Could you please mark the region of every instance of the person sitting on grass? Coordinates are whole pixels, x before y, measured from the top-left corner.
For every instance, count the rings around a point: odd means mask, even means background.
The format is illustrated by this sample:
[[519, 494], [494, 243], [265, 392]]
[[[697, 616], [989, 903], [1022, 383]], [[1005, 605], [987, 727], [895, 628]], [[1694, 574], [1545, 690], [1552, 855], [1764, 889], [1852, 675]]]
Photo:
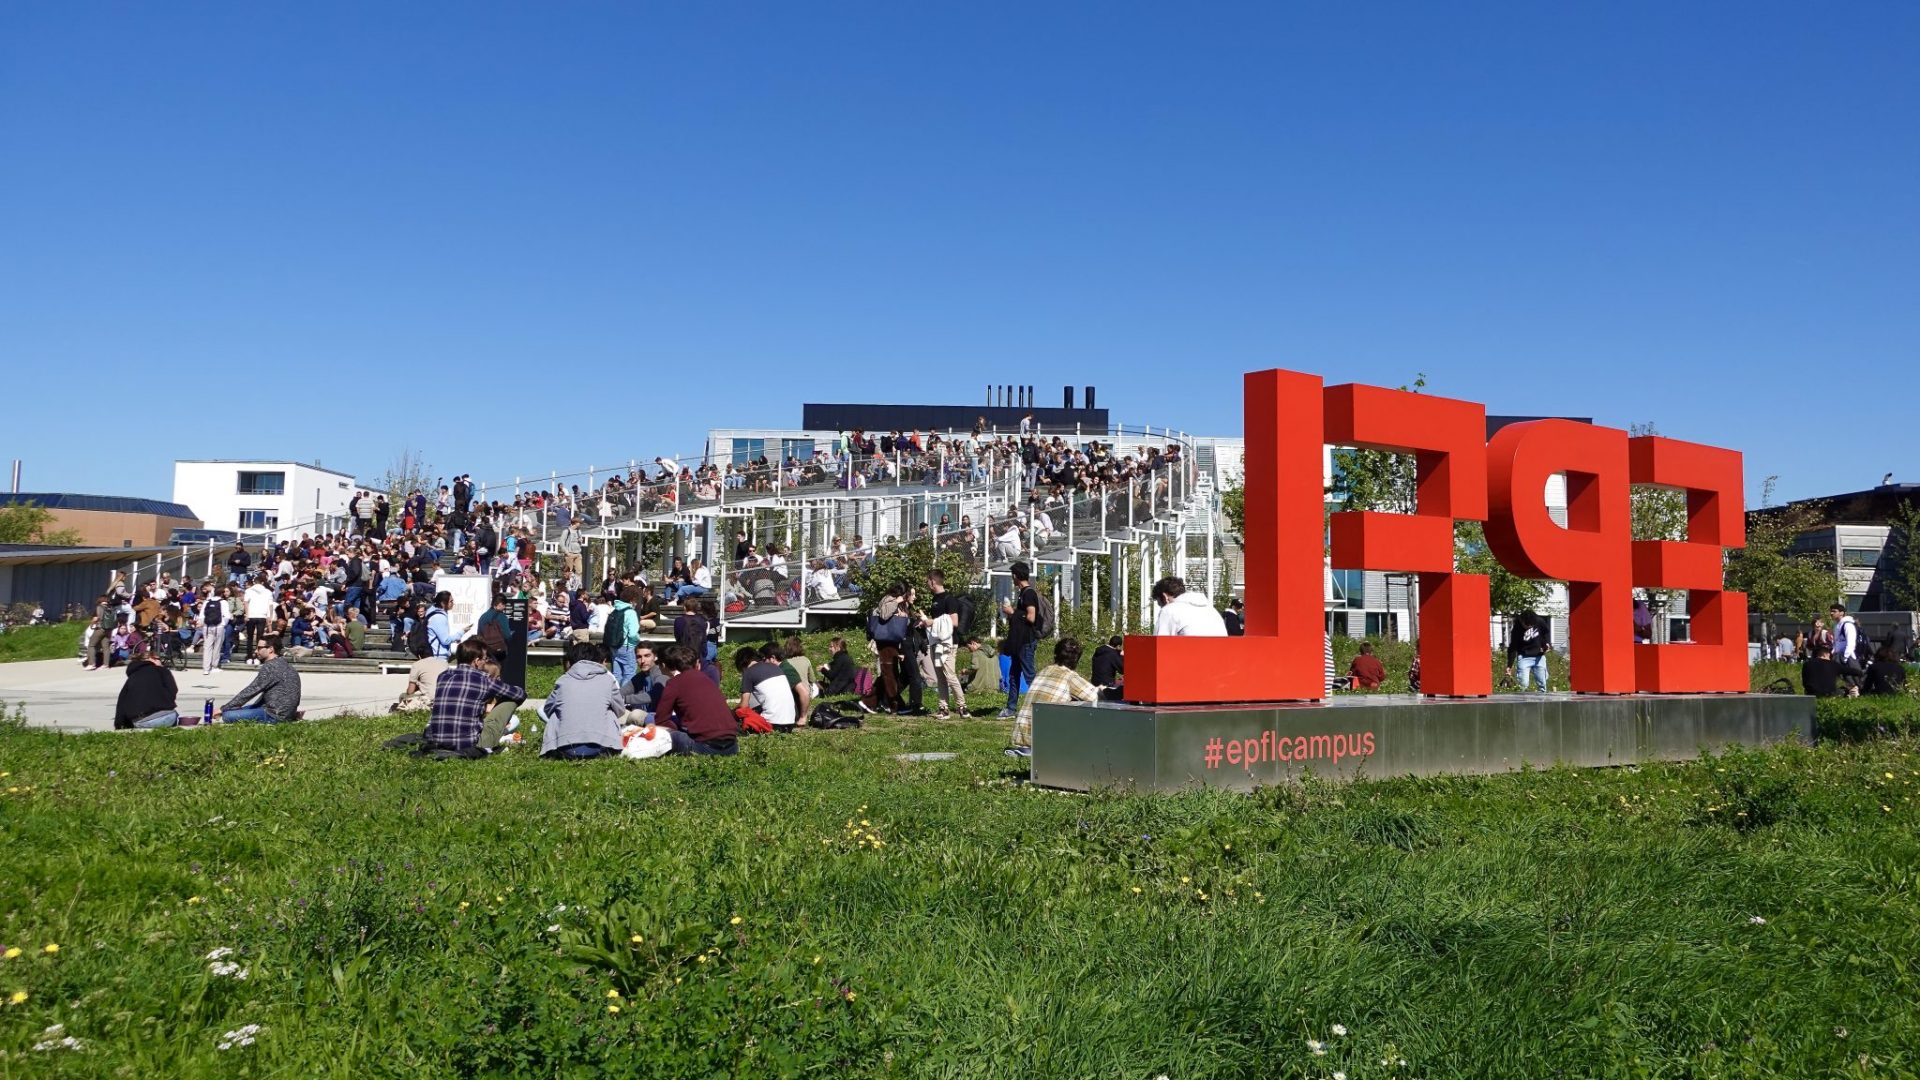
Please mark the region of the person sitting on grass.
[[1816, 641], [1810, 648], [1811, 655], [1801, 666], [1801, 681], [1805, 693], [1817, 697], [1831, 697], [1844, 696], [1847, 689], [1842, 668], [1832, 658], [1832, 646], [1824, 641]]
[[485, 669], [489, 661], [486, 645], [477, 638], [467, 638], [455, 649], [454, 664], [441, 674], [435, 684], [429, 722], [423, 733], [399, 736], [385, 744], [390, 748], [415, 747], [421, 752], [480, 759], [496, 751], [511, 729], [516, 707], [527, 698], [524, 688], [503, 683]]
[[667, 647], [662, 657], [669, 679], [655, 715], [656, 721], [669, 729], [675, 755], [732, 755], [738, 752], [739, 725], [717, 683], [702, 673], [692, 651], [682, 644]]
[[1082, 647], [1076, 638], [1062, 637], [1056, 644], [1052, 663], [1040, 671], [1031, 684], [1015, 720], [1012, 735], [1012, 746], [1005, 752], [1010, 756], [1031, 758], [1033, 707], [1035, 703], [1095, 702], [1099, 699], [1098, 689], [1075, 670], [1082, 654]]
[[621, 725], [627, 708], [608, 668], [606, 648], [598, 643], [570, 643], [565, 652], [570, 665], [547, 698], [542, 711], [548, 722], [543, 736], [541, 754], [543, 758], [580, 759], [619, 754], [622, 748]]
[[765, 659], [755, 646], [743, 646], [735, 654], [735, 665], [740, 674], [741, 692], [737, 707], [740, 712], [751, 709], [766, 720], [777, 732], [792, 733], [796, 726], [798, 711], [793, 687], [780, 668], [777, 647], [769, 647], [773, 660]]
[[179, 718], [177, 711], [177, 684], [171, 671], [145, 650], [135, 650], [126, 667], [126, 680], [117, 696], [114, 729], [148, 729], [177, 726]]
[[221, 708], [215, 710], [214, 719], [226, 722], [285, 723], [300, 719], [301, 676], [281, 654], [281, 643], [279, 637], [268, 635], [259, 638], [254, 645], [259, 667], [252, 681]]
[[849, 654], [844, 636], [834, 636], [829, 643], [829, 659], [822, 669], [822, 696], [854, 694], [858, 665]]
[[1362, 642], [1358, 653], [1350, 663], [1349, 674], [1355, 689], [1368, 690], [1377, 690], [1385, 680], [1386, 674], [1383, 664], [1374, 654], [1372, 642]]
[[1873, 661], [1867, 668], [1862, 682], [1861, 693], [1865, 695], [1892, 695], [1904, 692], [1906, 685], [1906, 672], [1892, 643], [1880, 645]]

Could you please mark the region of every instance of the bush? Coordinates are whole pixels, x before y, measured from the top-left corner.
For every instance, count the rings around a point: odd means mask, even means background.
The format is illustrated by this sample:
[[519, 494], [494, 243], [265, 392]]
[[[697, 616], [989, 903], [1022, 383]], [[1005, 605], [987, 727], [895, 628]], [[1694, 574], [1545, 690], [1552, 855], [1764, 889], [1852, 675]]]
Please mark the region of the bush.
[[1910, 694], [1889, 696], [1866, 696], [1855, 698], [1825, 698], [1817, 700], [1815, 706], [1816, 733], [1819, 738], [1846, 742], [1891, 735], [1903, 735], [1920, 731], [1920, 700]]

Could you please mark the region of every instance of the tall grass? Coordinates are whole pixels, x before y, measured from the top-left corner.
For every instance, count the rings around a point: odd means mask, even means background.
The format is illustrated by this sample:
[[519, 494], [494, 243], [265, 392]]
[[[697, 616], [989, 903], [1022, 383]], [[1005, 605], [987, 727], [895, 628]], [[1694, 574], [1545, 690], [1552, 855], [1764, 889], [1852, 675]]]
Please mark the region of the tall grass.
[[50, 659], [78, 659], [80, 640], [87, 624], [83, 621], [71, 621], [57, 624], [17, 626], [0, 633], [0, 663]]

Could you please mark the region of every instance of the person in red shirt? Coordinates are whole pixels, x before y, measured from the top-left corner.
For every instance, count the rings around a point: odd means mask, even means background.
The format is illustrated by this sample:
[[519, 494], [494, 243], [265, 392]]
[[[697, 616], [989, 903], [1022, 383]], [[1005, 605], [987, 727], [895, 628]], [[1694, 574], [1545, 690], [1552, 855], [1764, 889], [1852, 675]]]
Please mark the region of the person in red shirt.
[[1356, 689], [1369, 690], [1378, 689], [1384, 681], [1386, 674], [1383, 664], [1373, 653], [1373, 645], [1369, 642], [1363, 642], [1360, 647], [1360, 653], [1356, 655], [1351, 663], [1349, 673]]
[[655, 717], [668, 727], [675, 755], [731, 755], [737, 753], [739, 724], [716, 682], [703, 673], [691, 650], [684, 645], [676, 644], [663, 650], [660, 660], [669, 677], [656, 706]]

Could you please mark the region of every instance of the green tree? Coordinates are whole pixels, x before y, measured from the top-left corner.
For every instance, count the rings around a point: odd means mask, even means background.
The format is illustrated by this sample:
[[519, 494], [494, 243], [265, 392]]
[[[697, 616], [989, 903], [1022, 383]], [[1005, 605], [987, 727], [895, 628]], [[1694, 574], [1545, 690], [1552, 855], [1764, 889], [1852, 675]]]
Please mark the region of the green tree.
[[55, 530], [49, 529], [55, 518], [51, 511], [34, 503], [27, 502], [0, 508], [0, 543], [29, 544], [69, 547], [80, 546], [83, 539], [78, 531], [71, 529]]
[[[1683, 490], [1651, 485], [1633, 485], [1630, 490], [1630, 532], [1634, 541], [1679, 541], [1687, 538], [1687, 501]], [[1657, 608], [1668, 605], [1679, 590], [1641, 586], [1650, 602]], [[1658, 435], [1656, 425], [1649, 423], [1629, 425], [1630, 434], [1637, 437]]]
[[1245, 489], [1243, 479], [1222, 490], [1221, 497], [1221, 508], [1228, 521], [1230, 538], [1234, 543], [1244, 545], [1245, 519]]
[[1536, 610], [1547, 598], [1549, 585], [1548, 581], [1521, 577], [1508, 570], [1492, 553], [1486, 541], [1483, 524], [1476, 521], [1462, 521], [1455, 524], [1455, 567], [1457, 572], [1483, 575], [1488, 578], [1491, 611], [1501, 614], [1516, 614], [1523, 611]]
[[1883, 562], [1886, 590], [1896, 609], [1909, 611], [1920, 610], [1920, 503], [1906, 502], [1898, 506], [1889, 520], [1891, 529]]
[[[1747, 514], [1745, 547], [1727, 551], [1725, 566], [1725, 588], [1747, 594], [1749, 611], [1764, 617], [1764, 639], [1774, 638], [1772, 615], [1787, 615], [1801, 621], [1809, 621], [1840, 597], [1844, 589], [1830, 553], [1792, 551], [1797, 536], [1825, 524], [1824, 502], [1804, 502]], [[1763, 507], [1769, 501], [1776, 478], [1768, 477], [1764, 485]]]
[[[905, 583], [916, 589], [923, 604], [928, 594], [927, 583], [929, 574], [936, 569], [941, 570], [948, 590], [956, 592], [970, 592], [975, 586], [975, 571], [963, 553], [949, 548], [936, 549], [930, 541], [917, 539], [909, 542], [894, 541], [877, 547], [872, 562], [853, 570], [851, 579], [860, 589], [860, 612], [864, 618], [894, 584]], [[984, 602], [976, 596], [976, 608], [984, 612]]]

